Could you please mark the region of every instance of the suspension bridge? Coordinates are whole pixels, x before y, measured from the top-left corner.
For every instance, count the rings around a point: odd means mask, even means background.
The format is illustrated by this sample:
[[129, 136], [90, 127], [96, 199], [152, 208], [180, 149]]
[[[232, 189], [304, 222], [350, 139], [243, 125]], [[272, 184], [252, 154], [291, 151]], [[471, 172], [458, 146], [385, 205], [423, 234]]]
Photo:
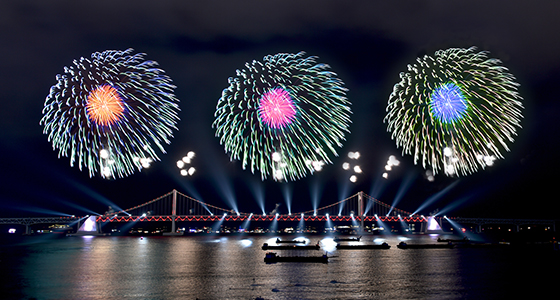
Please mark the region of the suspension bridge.
[[[399, 222], [405, 224], [420, 223], [421, 231], [425, 233], [430, 218], [440, 222], [447, 218], [439, 217], [427, 217], [410, 213], [380, 201], [364, 193], [360, 192], [340, 201], [312, 210], [288, 214], [279, 214], [274, 211], [260, 214], [240, 212], [235, 210], [222, 208], [196, 199], [175, 190], [172, 191], [159, 197], [128, 209], [117, 211], [108, 210], [105, 214], [93, 217], [95, 221], [95, 230], [99, 232], [102, 225], [107, 223], [156, 222], [171, 222], [171, 233], [176, 233], [176, 222], [234, 222], [257, 221], [271, 222], [276, 221], [293, 222], [297, 221], [314, 222], [351, 222], [358, 225], [363, 231], [365, 222], [376, 222], [380, 224], [388, 222]], [[45, 217], [23, 218], [0, 218], [0, 224], [18, 224], [26, 226], [26, 232], [30, 233], [30, 226], [37, 224], [54, 224], [59, 223], [77, 225], [83, 224], [91, 216], [79, 217]], [[487, 224], [511, 224], [518, 227], [524, 224], [531, 224], [549, 226], [554, 228], [555, 224], [554, 220], [493, 219], [476, 218], [462, 219], [454, 217], [454, 221], [474, 224], [480, 226]]]
[[148, 221], [170, 221], [174, 219], [182, 221], [216, 221], [220, 220], [231, 221], [244, 221], [248, 219], [259, 221], [299, 221], [302, 217], [306, 221], [325, 221], [329, 219], [335, 221], [349, 221], [356, 220], [373, 221], [377, 220], [388, 221], [399, 221], [399, 216], [407, 221], [420, 221], [421, 216], [414, 216], [410, 213], [382, 202], [362, 192], [332, 204], [312, 210], [288, 214], [279, 214], [274, 212], [260, 214], [239, 212], [234, 210], [221, 208], [198, 200], [174, 190], [162, 196], [137, 206], [117, 212], [109, 212], [97, 218], [97, 222], [126, 222], [143, 220]]

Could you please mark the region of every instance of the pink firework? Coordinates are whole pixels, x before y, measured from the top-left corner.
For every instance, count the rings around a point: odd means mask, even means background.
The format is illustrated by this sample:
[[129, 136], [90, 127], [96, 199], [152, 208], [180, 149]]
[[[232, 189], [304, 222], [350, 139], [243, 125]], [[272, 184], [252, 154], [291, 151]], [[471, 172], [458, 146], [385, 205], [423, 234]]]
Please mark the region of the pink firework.
[[269, 127], [276, 129], [283, 128], [292, 122], [296, 114], [296, 108], [289, 93], [285, 90], [281, 88], [275, 88], [263, 94], [260, 100], [258, 110], [261, 121], [262, 122]]

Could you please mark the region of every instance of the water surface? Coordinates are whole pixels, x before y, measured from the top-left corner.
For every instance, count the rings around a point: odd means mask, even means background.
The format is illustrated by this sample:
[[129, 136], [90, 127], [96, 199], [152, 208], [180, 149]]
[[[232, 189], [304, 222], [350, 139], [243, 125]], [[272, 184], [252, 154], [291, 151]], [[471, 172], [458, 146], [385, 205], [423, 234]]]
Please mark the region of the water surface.
[[[305, 251], [302, 255], [321, 255], [326, 249], [331, 257], [328, 264], [314, 263], [287, 263], [265, 264], [262, 243], [274, 244], [275, 236], [218, 236], [158, 237], [65, 237], [61, 238], [37, 237], [22, 237], [15, 240], [4, 240], [0, 249], [0, 269], [3, 275], [2, 298], [7, 299], [275, 299], [502, 299], [509, 295], [537, 297], [547, 295], [558, 279], [559, 252], [535, 247], [524, 248], [510, 247], [481, 248], [425, 249], [400, 250], [396, 246], [401, 239], [408, 239], [409, 243], [436, 243], [437, 236], [365, 236], [361, 243], [380, 243], [384, 241], [393, 246], [388, 250], [336, 250], [331, 239], [321, 236], [305, 236], [309, 243], [321, 242], [322, 250]], [[297, 236], [281, 236], [282, 239], [293, 239]]]

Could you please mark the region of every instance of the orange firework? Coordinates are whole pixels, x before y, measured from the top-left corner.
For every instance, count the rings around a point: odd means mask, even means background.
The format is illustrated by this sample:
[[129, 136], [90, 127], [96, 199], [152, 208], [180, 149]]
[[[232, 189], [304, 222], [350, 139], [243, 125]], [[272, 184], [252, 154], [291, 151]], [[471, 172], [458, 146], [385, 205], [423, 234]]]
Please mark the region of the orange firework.
[[124, 110], [123, 105], [123, 101], [116, 89], [108, 85], [103, 85], [96, 88], [89, 93], [87, 101], [86, 110], [90, 120], [101, 126], [106, 126], [111, 125], [118, 121], [123, 115]]
[[90, 58], [82, 57], [73, 61], [72, 65], [64, 67], [64, 73], [56, 76], [57, 83], [52, 86], [46, 99], [40, 124], [44, 126], [43, 132], [47, 135], [54, 149], [58, 149], [59, 156], [69, 157], [71, 166], [78, 165], [79, 169], [87, 168], [91, 178], [97, 173], [103, 178], [125, 177], [147, 167], [147, 162], [159, 160], [155, 149], [165, 153], [164, 144], [170, 144], [170, 139], [178, 121], [179, 103], [173, 92], [176, 87], [162, 69], [157, 68], [157, 62], [144, 59], [145, 53], [133, 53], [133, 48], [124, 51], [112, 50], [92, 53]]

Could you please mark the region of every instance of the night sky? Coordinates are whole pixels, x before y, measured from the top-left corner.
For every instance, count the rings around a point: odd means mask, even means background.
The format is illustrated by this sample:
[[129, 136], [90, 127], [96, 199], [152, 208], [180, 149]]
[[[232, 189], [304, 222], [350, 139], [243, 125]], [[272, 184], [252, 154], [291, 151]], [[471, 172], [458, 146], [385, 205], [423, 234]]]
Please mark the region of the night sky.
[[[265, 210], [270, 211], [280, 202], [280, 213], [287, 213], [284, 191], [292, 195], [291, 211], [312, 210], [315, 197], [319, 207], [333, 203], [361, 191], [406, 211], [414, 211], [424, 203], [429, 202], [420, 213], [427, 214], [436, 209], [447, 210], [447, 216], [513, 218], [558, 218], [557, 184], [560, 103], [557, 98], [560, 79], [560, 3], [556, 1], [402, 1], [209, 1], [98, 1], [3, 1], [0, 5], [0, 217], [103, 213], [110, 204], [124, 209], [149, 201], [174, 189], [219, 207], [232, 208], [229, 199], [233, 198], [241, 212], [261, 212], [255, 191], [265, 191]], [[425, 179], [423, 167], [414, 164], [411, 156], [402, 156], [383, 123], [388, 98], [402, 71], [418, 57], [451, 47], [467, 48], [471, 46], [490, 52], [491, 57], [500, 59], [517, 80], [525, 109], [521, 128], [509, 151], [493, 166], [469, 176], [450, 178], [440, 174], [432, 183]], [[242, 169], [239, 162], [229, 160], [212, 127], [217, 102], [230, 77], [247, 62], [275, 53], [296, 53], [300, 51], [316, 56], [345, 82], [353, 113], [350, 131], [337, 157], [320, 172], [295, 182], [279, 183]], [[146, 59], [155, 60], [173, 81], [181, 110], [178, 128], [165, 154], [149, 168], [125, 178], [106, 180], [99, 177], [89, 178], [88, 173], [70, 165], [69, 157], [58, 157], [39, 124], [45, 99], [58, 74], [75, 59], [106, 50], [124, 50], [128, 48], [147, 54]], [[354, 185], [341, 167], [349, 151], [361, 152], [360, 164], [364, 172]], [[175, 163], [189, 151], [197, 152], [192, 164], [198, 169], [193, 177], [181, 177]], [[401, 163], [384, 180], [381, 176], [389, 155], [396, 155]]]

